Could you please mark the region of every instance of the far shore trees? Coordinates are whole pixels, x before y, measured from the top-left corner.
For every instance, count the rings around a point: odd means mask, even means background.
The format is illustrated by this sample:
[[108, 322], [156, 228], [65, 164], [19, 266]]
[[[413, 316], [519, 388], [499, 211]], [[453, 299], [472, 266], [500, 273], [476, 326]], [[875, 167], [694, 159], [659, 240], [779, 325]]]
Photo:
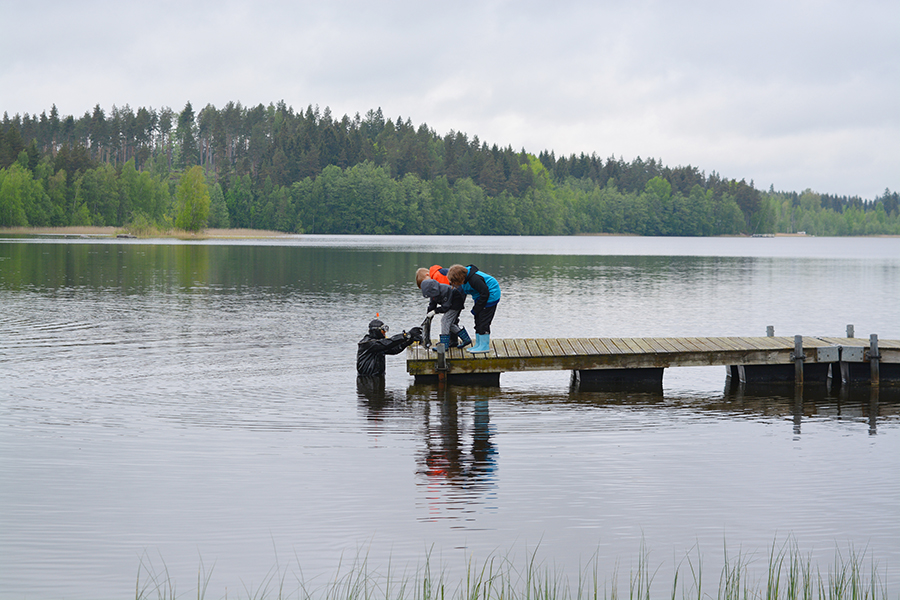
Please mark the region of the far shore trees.
[[[327, 107], [295, 111], [283, 102], [249, 107], [230, 101], [222, 109], [208, 104], [198, 110], [188, 101], [183, 109], [114, 107], [107, 113], [98, 104], [79, 118], [61, 115], [54, 105], [48, 115], [4, 115], [0, 123], [0, 226], [144, 225], [166, 230], [174, 226], [194, 231], [207, 226], [264, 229], [295, 233], [510, 235], [628, 234], [662, 236], [740, 235], [805, 232], [813, 236], [900, 234], [900, 195], [887, 189], [874, 199], [823, 194], [809, 190], [794, 192], [761, 191], [750, 181], [727, 178], [689, 166], [668, 167], [657, 159], [602, 158], [595, 154], [556, 156], [551, 150], [532, 153], [494, 146], [455, 130], [441, 136], [423, 124], [416, 126], [407, 118], [387, 119], [380, 109], [337, 119]], [[199, 180], [191, 171], [198, 167], [207, 188], [180, 189]]]

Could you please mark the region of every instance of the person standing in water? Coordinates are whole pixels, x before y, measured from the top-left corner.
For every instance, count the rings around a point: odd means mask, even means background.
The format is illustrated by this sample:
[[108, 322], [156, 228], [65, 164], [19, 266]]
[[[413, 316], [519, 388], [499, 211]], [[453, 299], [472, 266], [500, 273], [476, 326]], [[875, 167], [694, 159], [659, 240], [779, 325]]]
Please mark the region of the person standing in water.
[[359, 376], [381, 376], [385, 374], [385, 356], [399, 354], [412, 343], [422, 341], [422, 328], [414, 327], [408, 332], [403, 332], [387, 338], [388, 326], [376, 318], [369, 323], [368, 332], [358, 343], [357, 364], [357, 371]]

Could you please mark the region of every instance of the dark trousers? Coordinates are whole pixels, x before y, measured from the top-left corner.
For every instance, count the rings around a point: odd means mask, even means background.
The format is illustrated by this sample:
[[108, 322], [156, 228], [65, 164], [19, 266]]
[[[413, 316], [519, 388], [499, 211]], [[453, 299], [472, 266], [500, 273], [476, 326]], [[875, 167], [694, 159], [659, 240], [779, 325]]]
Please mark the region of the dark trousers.
[[496, 303], [492, 305], [484, 307], [481, 311], [474, 315], [475, 329], [476, 334], [490, 334], [490, 326], [496, 311], [497, 304]]

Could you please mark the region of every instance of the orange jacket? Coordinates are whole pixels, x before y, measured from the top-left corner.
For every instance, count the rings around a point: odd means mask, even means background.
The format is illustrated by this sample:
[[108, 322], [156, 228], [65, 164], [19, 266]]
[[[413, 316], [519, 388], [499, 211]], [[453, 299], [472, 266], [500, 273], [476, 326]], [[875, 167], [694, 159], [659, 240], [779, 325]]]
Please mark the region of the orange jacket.
[[449, 280], [447, 276], [447, 269], [443, 268], [439, 265], [433, 265], [429, 270], [429, 277], [441, 283], [449, 285]]

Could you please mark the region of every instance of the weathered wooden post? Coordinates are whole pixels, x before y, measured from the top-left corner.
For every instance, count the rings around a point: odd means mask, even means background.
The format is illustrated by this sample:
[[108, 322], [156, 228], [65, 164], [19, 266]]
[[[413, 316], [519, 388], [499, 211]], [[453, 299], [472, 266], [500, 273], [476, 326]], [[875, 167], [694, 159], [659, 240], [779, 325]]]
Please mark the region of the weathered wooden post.
[[848, 324], [846, 328], [847, 338], [853, 338], [854, 336], [854, 325], [850, 324]]
[[880, 357], [878, 347], [878, 339], [877, 334], [870, 334], [870, 341], [869, 358], [871, 373], [871, 386], [878, 386], [880, 379]]
[[800, 335], [795, 335], [794, 342], [794, 347], [793, 358], [795, 366], [795, 385], [803, 385], [803, 364], [805, 357], [803, 353], [802, 336]]
[[446, 349], [443, 343], [440, 343], [435, 346], [437, 353], [437, 364], [436, 369], [438, 373], [438, 378], [439, 384], [443, 384], [446, 382], [448, 367], [446, 357]]
[[770, 325], [766, 328], [767, 337], [774, 337], [774, 326]]

